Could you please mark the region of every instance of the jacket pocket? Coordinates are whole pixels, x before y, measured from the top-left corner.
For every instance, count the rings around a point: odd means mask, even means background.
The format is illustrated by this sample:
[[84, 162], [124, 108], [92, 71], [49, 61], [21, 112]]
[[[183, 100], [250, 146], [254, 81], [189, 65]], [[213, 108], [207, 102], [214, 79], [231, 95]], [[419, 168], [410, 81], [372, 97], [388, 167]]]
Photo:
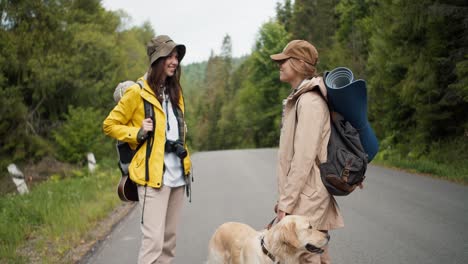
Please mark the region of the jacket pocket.
[[142, 155], [138, 152], [137, 152], [134, 157], [133, 161], [135, 162], [135, 168], [137, 168], [141, 166], [144, 162], [145, 159], [143, 155]]
[[312, 197], [316, 192], [316, 188], [314, 188], [311, 186], [307, 184], [305, 184], [303, 188], [301, 193], [308, 197]]

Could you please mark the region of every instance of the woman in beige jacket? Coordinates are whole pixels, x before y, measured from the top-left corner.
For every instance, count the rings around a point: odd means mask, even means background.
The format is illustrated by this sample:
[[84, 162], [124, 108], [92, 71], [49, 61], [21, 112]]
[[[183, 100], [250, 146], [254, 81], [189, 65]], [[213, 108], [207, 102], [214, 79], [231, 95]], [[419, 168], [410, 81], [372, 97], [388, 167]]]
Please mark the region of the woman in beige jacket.
[[[325, 231], [343, 227], [343, 220], [334, 197], [328, 193], [320, 178], [320, 173], [317, 163], [326, 161], [327, 153], [327, 145], [330, 135], [330, 116], [327, 104], [321, 94], [326, 97], [326, 89], [322, 79], [316, 75], [316, 66], [318, 59], [318, 53], [315, 47], [307, 41], [301, 40], [292, 40], [280, 54], [271, 55], [272, 59], [278, 63], [280, 71], [280, 80], [291, 85], [291, 93], [283, 102], [283, 114], [278, 157], [278, 193], [277, 216], [279, 221], [288, 214], [309, 216], [315, 228]], [[330, 263], [327, 247], [322, 255], [307, 254], [301, 257], [301, 263]]]

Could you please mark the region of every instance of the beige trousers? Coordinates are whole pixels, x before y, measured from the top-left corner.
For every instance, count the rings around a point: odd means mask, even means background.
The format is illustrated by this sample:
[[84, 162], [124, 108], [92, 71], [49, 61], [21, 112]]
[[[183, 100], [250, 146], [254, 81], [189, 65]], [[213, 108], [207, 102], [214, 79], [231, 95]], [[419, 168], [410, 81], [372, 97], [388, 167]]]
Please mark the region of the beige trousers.
[[146, 187], [146, 199], [145, 196], [145, 186], [138, 186], [139, 204], [143, 211], [143, 223], [141, 224], [142, 238], [138, 261], [139, 264], [171, 264], [175, 256], [176, 238], [176, 230], [180, 219], [180, 215], [183, 203], [184, 186], [173, 188], [164, 186], [159, 189], [150, 187]]

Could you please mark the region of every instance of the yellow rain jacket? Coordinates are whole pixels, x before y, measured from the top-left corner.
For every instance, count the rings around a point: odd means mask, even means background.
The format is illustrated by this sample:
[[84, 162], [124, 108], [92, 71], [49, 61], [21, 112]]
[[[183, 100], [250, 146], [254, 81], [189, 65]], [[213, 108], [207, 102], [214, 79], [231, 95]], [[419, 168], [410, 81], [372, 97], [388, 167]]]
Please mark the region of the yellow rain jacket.
[[[144, 142], [133, 158], [129, 166], [130, 179], [136, 183], [142, 185], [147, 185], [155, 188], [159, 188], [163, 185], [164, 155], [164, 151], [166, 139], [165, 133], [166, 129], [166, 116], [161, 105], [155, 96], [154, 92], [143, 78], [138, 79], [143, 83], [143, 89], [137, 84], [128, 88], [118, 103], [103, 122], [103, 129], [105, 134], [123, 142], [128, 142], [133, 150], [138, 147], [137, 134], [141, 127], [144, 117], [145, 119], [143, 98], [153, 105], [155, 125], [154, 136], [154, 140], [148, 165], [149, 181], [145, 182], [145, 164], [147, 141]], [[182, 162], [184, 174], [186, 182], [190, 181], [191, 165], [190, 155], [188, 154]], [[178, 105], [183, 114], [185, 113], [183, 96], [181, 95], [180, 100]], [[184, 136], [183, 140], [185, 149], [188, 151]]]

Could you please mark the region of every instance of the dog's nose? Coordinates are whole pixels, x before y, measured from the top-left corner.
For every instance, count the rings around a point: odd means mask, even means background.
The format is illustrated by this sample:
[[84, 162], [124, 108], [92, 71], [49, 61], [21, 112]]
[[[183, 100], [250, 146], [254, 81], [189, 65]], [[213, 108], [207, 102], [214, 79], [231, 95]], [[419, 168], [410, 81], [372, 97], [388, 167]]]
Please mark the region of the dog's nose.
[[330, 241], [330, 235], [328, 234], [326, 234], [327, 240]]

